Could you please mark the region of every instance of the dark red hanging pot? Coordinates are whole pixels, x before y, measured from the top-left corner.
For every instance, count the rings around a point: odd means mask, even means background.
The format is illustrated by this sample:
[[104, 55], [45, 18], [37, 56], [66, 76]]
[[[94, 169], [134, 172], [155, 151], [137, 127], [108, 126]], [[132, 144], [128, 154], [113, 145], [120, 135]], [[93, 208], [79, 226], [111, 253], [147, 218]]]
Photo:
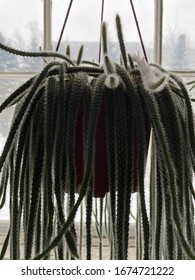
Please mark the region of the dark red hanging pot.
[[[95, 139], [94, 164], [93, 168], [94, 172], [94, 176], [93, 197], [103, 198], [107, 192], [109, 192], [108, 166], [107, 152], [106, 125], [106, 116], [104, 106], [104, 101], [102, 103], [99, 114], [96, 131]], [[77, 117], [76, 127], [75, 131], [76, 135], [75, 140], [75, 160], [76, 178], [77, 192], [79, 192], [79, 187], [82, 182], [84, 173], [84, 115], [84, 110], [82, 102], [81, 103], [78, 110]], [[132, 193], [137, 192], [138, 188], [138, 179], [137, 172], [135, 167], [132, 185]], [[133, 166], [136, 167], [137, 161], [137, 149], [136, 140], [135, 140], [132, 148], [133, 160]], [[147, 134], [147, 142], [149, 145], [150, 127], [146, 117], [145, 122], [145, 126]], [[145, 160], [147, 156], [147, 152], [145, 158]]]
[[[106, 137], [106, 126], [105, 113], [101, 105], [96, 131], [95, 142], [95, 149], [94, 154], [95, 158], [94, 162], [94, 184], [93, 197], [104, 197], [105, 193], [109, 191], [108, 176], [107, 148]], [[76, 185], [78, 186], [82, 183], [84, 172], [84, 117], [84, 113], [83, 102], [81, 102], [78, 110], [77, 117], [76, 127], [75, 134], [76, 132], [75, 143], [75, 160], [76, 176], [77, 180]]]

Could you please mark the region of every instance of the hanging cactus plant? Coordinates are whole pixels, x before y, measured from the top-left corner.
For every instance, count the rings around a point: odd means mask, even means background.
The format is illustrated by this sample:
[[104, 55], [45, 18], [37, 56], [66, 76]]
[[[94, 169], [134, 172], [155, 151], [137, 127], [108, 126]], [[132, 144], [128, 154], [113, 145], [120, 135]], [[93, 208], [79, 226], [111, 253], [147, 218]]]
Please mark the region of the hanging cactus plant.
[[[0, 112], [15, 104], [15, 111], [9, 134], [0, 159], [1, 181], [0, 190], [1, 208], [3, 207], [9, 186], [10, 192], [10, 227], [1, 252], [1, 260], [10, 246], [10, 259], [49, 259], [51, 250], [55, 250], [55, 257], [62, 260], [68, 256], [72, 259], [81, 258], [81, 250], [78, 250], [78, 231], [75, 225], [75, 217], [84, 199], [86, 203], [86, 258], [91, 259], [91, 231], [93, 208], [93, 197], [100, 197], [100, 223], [96, 223], [98, 234], [101, 242], [102, 235], [103, 205], [108, 213], [106, 222], [109, 226], [109, 235], [111, 259], [127, 259], [129, 250], [129, 234], [131, 203], [131, 194], [136, 191], [138, 196], [136, 225], [137, 259], [195, 259], [194, 206], [195, 194], [193, 184], [193, 176], [195, 168], [195, 134], [191, 104], [185, 87], [179, 78], [156, 65], [150, 65], [143, 59], [126, 53], [120, 19], [117, 15], [116, 23], [121, 53], [121, 64], [111, 62], [107, 48], [107, 30], [105, 22], [102, 27], [103, 64], [82, 61], [82, 47], [76, 61], [57, 53], [31, 53], [12, 49], [0, 43], [1, 48], [14, 54], [31, 57], [55, 57], [60, 59], [48, 63], [41, 72], [27, 81], [9, 96], [0, 106]], [[145, 183], [146, 164], [150, 148], [151, 154], [151, 165], [149, 185]], [[146, 187], [149, 187], [150, 199], [148, 208], [145, 197]], [[24, 241], [24, 252], [20, 252], [20, 242]], [[69, 203], [65, 210], [65, 201]], [[99, 215], [95, 212], [95, 219]], [[67, 54], [71, 53], [68, 47]], [[100, 246], [100, 259], [102, 254]]]

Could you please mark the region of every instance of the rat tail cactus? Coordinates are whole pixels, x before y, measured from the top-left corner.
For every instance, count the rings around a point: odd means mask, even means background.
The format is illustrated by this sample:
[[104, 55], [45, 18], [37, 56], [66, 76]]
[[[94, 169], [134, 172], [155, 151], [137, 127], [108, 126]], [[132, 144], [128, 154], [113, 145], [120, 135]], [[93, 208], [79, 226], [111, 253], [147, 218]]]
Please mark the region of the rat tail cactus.
[[[65, 56], [57, 53], [39, 53], [25, 52], [8, 47], [0, 43], [0, 48], [16, 55], [32, 57], [52, 57], [56, 60], [47, 63], [41, 72], [28, 80], [11, 94], [0, 106], [0, 112], [11, 106], [15, 106], [15, 111], [10, 129], [0, 160], [1, 181], [0, 188], [0, 205], [2, 209], [9, 191], [10, 226], [1, 251], [1, 259], [3, 259], [9, 247], [11, 259], [47, 259], [55, 257], [57, 259], [77, 259], [84, 255], [82, 246], [83, 242], [82, 236], [85, 225], [86, 247], [86, 259], [92, 259], [92, 224], [95, 224], [99, 240], [99, 258], [103, 259], [102, 240], [104, 233], [110, 242], [110, 259], [128, 259], [129, 249], [129, 230], [131, 222], [130, 216], [132, 208], [132, 193], [137, 193], [136, 241], [137, 259], [195, 259], [194, 206], [195, 195], [193, 181], [195, 166], [195, 133], [192, 109], [188, 92], [180, 79], [157, 65], [149, 64], [141, 58], [126, 53], [120, 17], [116, 16], [116, 24], [122, 63], [113, 62], [109, 56], [107, 44], [107, 28], [105, 22], [102, 26], [102, 46], [103, 60], [101, 64], [83, 60], [83, 46], [80, 50], [76, 60], [70, 59], [70, 50], [68, 46]], [[76, 214], [81, 209], [81, 223], [78, 231]], [[83, 213], [84, 202], [86, 206], [86, 220], [84, 225]], [[150, 159], [150, 169], [146, 179], [146, 167]], [[22, 241], [25, 249], [19, 247]], [[149, 200], [145, 199], [149, 194]]]

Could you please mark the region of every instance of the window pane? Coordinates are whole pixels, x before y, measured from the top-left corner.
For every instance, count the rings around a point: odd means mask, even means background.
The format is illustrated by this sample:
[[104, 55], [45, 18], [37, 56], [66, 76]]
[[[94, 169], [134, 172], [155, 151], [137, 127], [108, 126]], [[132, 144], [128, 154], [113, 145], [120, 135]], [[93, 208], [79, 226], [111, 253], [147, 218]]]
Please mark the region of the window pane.
[[163, 21], [164, 25], [163, 30], [163, 64], [166, 68], [174, 70], [195, 70], [195, 19], [194, 15], [195, 5], [195, 0], [164, 0], [164, 17]]
[[[78, 50], [81, 44], [85, 44], [84, 53], [84, 59], [93, 60], [98, 61], [98, 52], [99, 48], [98, 43], [100, 39], [100, 29], [101, 1], [93, 1], [89, 0], [81, 1], [77, 0], [73, 2], [72, 6], [62, 40], [60, 52], [64, 52], [67, 44], [71, 44], [72, 58], [76, 58]], [[121, 16], [123, 27], [124, 35], [126, 43], [127, 51], [136, 54], [140, 53], [141, 56], [142, 54], [141, 46], [131, 7], [129, 0], [118, 1], [116, 0], [105, 0], [104, 19], [108, 24], [108, 39], [110, 43], [110, 47], [109, 54], [114, 60], [118, 61], [120, 55], [118, 49], [117, 39], [115, 25], [115, 17], [117, 12]], [[154, 30], [154, 1], [152, 0], [144, 1], [146, 0], [137, 0], [134, 4], [138, 19], [143, 38], [147, 52], [150, 61], [153, 60]], [[53, 50], [55, 50], [56, 46], [63, 24], [68, 7], [70, 1], [58, 0], [53, 0], [52, 10], [53, 12], [52, 16], [53, 22], [52, 30], [53, 38]]]
[[[0, 30], [0, 41], [5, 44], [9, 46], [23, 50], [34, 51], [38, 51], [40, 46], [42, 46], [43, 39], [43, 30], [42, 26], [43, 18], [43, 0], [32, 0], [28, 1], [20, 0], [10, 0], [8, 1], [0, 0], [0, 17], [1, 21]], [[42, 65], [42, 59], [26, 58], [16, 56], [12, 55], [0, 50], [0, 71], [11, 71], [16, 70], [20, 71], [29, 70], [35, 70], [39, 69]]]
[[[2, 151], [8, 134], [12, 118], [14, 109], [15, 108], [11, 107], [7, 109], [0, 113], [0, 155]], [[21, 79], [20, 80], [12, 79], [7, 80], [3, 79], [0, 79], [0, 103], [1, 105], [3, 101], [18, 87], [25, 81]], [[0, 220], [7, 220], [9, 217], [8, 196], [7, 199], [5, 206], [0, 210]]]

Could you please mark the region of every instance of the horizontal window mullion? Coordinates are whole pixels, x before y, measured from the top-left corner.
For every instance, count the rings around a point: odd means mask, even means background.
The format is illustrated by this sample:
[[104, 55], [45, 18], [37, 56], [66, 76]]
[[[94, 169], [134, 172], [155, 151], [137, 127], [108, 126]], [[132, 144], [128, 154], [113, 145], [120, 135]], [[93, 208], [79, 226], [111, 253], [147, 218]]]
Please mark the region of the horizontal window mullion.
[[173, 73], [181, 77], [195, 77], [195, 71], [176, 71], [172, 70], [174, 71], [169, 70], [169, 72]]
[[35, 71], [31, 72], [1, 72], [0, 70], [0, 79], [27, 79], [33, 76], [34, 76], [39, 72], [33, 72]]
[[[32, 77], [38, 74], [39, 73], [38, 71], [34, 72], [6, 72], [0, 71], [0, 79], [24, 79]], [[183, 77], [195, 77], [195, 71], [179, 71], [169, 70], [169, 72], [176, 74]]]

